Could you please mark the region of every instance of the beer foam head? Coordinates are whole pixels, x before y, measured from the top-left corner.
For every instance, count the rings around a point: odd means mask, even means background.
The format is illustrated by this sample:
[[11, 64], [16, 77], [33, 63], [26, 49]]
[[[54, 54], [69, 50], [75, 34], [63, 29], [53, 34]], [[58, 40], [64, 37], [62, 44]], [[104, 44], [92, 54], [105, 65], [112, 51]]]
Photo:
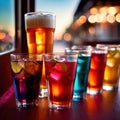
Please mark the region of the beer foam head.
[[25, 16], [25, 27], [26, 29], [29, 28], [43, 27], [48, 28], [55, 28], [55, 19], [56, 19], [54, 14], [46, 12], [29, 12], [31, 13], [26, 13]]

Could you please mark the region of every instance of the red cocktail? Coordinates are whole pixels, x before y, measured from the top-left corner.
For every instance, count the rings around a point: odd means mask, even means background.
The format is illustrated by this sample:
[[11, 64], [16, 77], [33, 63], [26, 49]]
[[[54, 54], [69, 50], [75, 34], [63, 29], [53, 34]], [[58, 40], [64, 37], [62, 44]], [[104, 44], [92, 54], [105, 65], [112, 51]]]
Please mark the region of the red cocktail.
[[73, 95], [73, 88], [75, 77], [77, 61], [77, 55], [45, 55], [45, 63], [46, 73], [46, 77], [48, 85], [49, 97], [50, 107], [59, 109], [66, 108], [71, 106], [71, 103]]
[[88, 82], [87, 93], [92, 94], [96, 94], [102, 91], [103, 82], [104, 78], [104, 72], [106, 64], [107, 51], [104, 49], [99, 49], [95, 48], [92, 52], [91, 59], [90, 68], [88, 76]]

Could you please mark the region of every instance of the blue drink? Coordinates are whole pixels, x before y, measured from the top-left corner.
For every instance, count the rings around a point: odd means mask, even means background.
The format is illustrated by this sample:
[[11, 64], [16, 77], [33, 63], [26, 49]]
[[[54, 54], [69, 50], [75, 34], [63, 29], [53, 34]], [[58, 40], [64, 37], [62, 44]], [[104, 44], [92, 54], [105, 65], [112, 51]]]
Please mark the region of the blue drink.
[[85, 94], [87, 89], [88, 75], [90, 64], [90, 56], [85, 56], [79, 55], [78, 58], [78, 63], [77, 68], [75, 81], [74, 86], [74, 87], [73, 101], [78, 101], [84, 98], [84, 94]]
[[77, 52], [78, 54], [78, 61], [77, 65], [76, 76], [74, 86], [73, 101], [78, 101], [84, 98], [84, 96], [87, 90], [88, 76], [88, 74], [90, 66], [91, 53], [92, 47], [90, 46], [79, 46], [81, 47], [70, 48], [66, 48], [65, 50], [66, 54], [74, 53]]

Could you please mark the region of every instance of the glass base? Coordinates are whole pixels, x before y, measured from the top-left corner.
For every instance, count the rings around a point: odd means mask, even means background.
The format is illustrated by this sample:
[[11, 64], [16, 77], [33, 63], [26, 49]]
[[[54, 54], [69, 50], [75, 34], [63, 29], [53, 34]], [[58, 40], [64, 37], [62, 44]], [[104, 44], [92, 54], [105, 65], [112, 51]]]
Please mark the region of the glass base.
[[61, 105], [49, 103], [49, 108], [56, 110], [62, 110], [71, 108], [71, 103], [70, 103], [67, 105]]
[[39, 98], [49, 97], [48, 96], [48, 92], [47, 88], [43, 88], [45, 89], [40, 89], [39, 94]]
[[85, 93], [81, 94], [74, 94], [73, 97], [73, 101], [79, 101], [85, 99]]
[[21, 102], [18, 100], [16, 100], [16, 104], [18, 108], [30, 108], [38, 106], [38, 100], [34, 100], [30, 102], [26, 102], [26, 101]]
[[89, 90], [88, 88], [87, 93], [87, 94], [94, 95], [96, 95], [102, 93], [102, 90]]
[[103, 89], [103, 90], [110, 91], [118, 89], [118, 86], [105, 86], [104, 84]]

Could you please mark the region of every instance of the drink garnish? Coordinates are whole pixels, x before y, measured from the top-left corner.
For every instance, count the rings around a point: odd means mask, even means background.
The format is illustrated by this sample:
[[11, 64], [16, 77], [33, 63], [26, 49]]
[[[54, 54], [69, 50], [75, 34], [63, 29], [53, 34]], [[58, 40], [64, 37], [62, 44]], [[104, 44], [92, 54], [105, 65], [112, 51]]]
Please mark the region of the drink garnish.
[[20, 73], [22, 69], [22, 66], [18, 63], [20, 62], [11, 62], [11, 67], [13, 72], [16, 73]]

